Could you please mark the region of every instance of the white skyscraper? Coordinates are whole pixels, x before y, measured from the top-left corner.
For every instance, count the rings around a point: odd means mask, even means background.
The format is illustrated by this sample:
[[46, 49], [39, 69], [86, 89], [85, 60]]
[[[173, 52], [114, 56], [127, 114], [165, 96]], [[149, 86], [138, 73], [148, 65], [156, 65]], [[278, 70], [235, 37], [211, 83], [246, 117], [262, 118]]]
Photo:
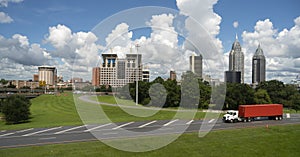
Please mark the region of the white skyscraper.
[[229, 71], [234, 72], [241, 72], [241, 83], [244, 83], [244, 55], [241, 48], [240, 43], [239, 43], [237, 35], [236, 34], [236, 39], [232, 46], [232, 48], [229, 55]]

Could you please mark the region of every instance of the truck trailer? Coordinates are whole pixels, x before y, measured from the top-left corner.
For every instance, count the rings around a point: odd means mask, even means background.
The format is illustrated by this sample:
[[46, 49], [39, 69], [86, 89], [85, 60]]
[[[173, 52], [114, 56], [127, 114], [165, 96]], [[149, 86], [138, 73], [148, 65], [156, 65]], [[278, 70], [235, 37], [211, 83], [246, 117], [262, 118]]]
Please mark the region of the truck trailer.
[[256, 104], [254, 105], [239, 105], [239, 109], [238, 111], [234, 110], [229, 110], [223, 117], [223, 121], [226, 122], [236, 122], [240, 121], [247, 122], [252, 121], [258, 119], [262, 117], [267, 117], [268, 119], [281, 120], [283, 116], [283, 105], [281, 104]]

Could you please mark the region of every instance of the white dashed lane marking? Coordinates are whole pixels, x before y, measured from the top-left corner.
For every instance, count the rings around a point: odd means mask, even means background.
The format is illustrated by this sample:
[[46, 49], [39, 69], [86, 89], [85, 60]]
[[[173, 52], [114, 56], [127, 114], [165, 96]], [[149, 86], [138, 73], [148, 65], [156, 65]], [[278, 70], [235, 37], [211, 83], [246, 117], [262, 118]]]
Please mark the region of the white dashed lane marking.
[[21, 136], [29, 136], [41, 133], [54, 130], [62, 128], [62, 126], [58, 127], [48, 129], [35, 132], [23, 135]]
[[29, 129], [22, 130], [15, 132], [17, 133], [21, 133], [32, 130], [35, 128], [31, 128]]
[[162, 126], [167, 126], [179, 120], [177, 119], [170, 121], [167, 123]]
[[152, 121], [148, 123], [142, 125], [137, 128], [142, 128], [149, 125], [154, 123], [157, 122], [156, 120], [154, 121]]
[[115, 130], [120, 128], [131, 124], [135, 122], [128, 122], [130, 123], [126, 123], [122, 125], [118, 126], [114, 128], [111, 129], [114, 130]]
[[215, 119], [210, 119], [212, 120], [208, 121], [208, 123], [212, 123]]
[[13, 133], [8, 133], [1, 135], [0, 136], [1, 137], [12, 135], [16, 133], [17, 132], [11, 132]]
[[109, 123], [107, 124], [101, 125], [90, 129], [83, 131], [86, 132], [87, 132], [100, 128], [111, 125], [113, 123]]
[[84, 125], [80, 126], [79, 126], [68, 129], [64, 130], [54, 133], [55, 134], [60, 134], [70, 131], [84, 127], [86, 126]]
[[187, 125], [191, 124], [194, 120], [190, 120], [190, 121], [186, 123]]

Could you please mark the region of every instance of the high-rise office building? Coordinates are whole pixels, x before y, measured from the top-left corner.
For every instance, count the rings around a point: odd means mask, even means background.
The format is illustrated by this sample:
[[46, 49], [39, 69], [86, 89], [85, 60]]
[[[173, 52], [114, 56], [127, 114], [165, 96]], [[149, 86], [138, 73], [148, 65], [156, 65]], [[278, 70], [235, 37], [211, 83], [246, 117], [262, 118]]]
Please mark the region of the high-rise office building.
[[193, 53], [191, 57], [190, 55], [190, 71], [197, 75], [198, 76], [202, 78], [202, 55], [200, 54], [199, 56], [195, 56]]
[[[99, 77], [99, 85], [110, 85], [113, 87], [121, 87], [129, 83], [132, 83], [136, 81], [141, 81], [143, 76], [141, 59], [142, 61], [142, 55], [140, 54], [126, 54], [126, 58], [118, 58], [117, 54], [113, 53], [109, 53], [105, 54], [102, 54], [103, 63], [100, 66], [98, 70], [99, 70], [99, 76], [98, 78], [97, 74], [93, 74], [94, 81], [95, 79], [96, 81]], [[97, 73], [96, 67], [93, 71], [93, 72]]]
[[263, 53], [263, 51], [259, 44], [254, 55], [252, 59], [252, 82], [253, 84], [257, 84], [263, 81], [265, 81], [266, 71], [266, 61], [265, 57]]
[[54, 85], [56, 84], [57, 76], [57, 72], [56, 67], [40, 66], [42, 67], [38, 67], [38, 77], [39, 79], [37, 80], [42, 81], [46, 81], [44, 82], [48, 85]]
[[229, 71], [241, 72], [241, 83], [244, 83], [244, 55], [242, 51], [242, 49], [238, 40], [238, 38], [236, 34], [236, 39], [234, 43], [232, 44], [232, 48], [229, 55]]

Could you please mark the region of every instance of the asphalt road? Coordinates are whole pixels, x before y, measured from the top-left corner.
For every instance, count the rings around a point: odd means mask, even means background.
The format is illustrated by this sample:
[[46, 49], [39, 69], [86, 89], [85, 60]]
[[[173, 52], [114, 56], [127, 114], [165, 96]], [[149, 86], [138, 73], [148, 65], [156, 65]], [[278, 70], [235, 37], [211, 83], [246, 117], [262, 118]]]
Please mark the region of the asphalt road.
[[[137, 122], [115, 123], [117, 124], [112, 123], [96, 125], [70, 126], [65, 126], [49, 128], [34, 128], [22, 130], [12, 130], [6, 131], [4, 130], [0, 131], [0, 149], [15, 147], [29, 146], [50, 144], [65, 143], [75, 142], [82, 141], [88, 141], [97, 140], [94, 135], [101, 139], [122, 139], [153, 136], [156, 136], [168, 134], [179, 134], [183, 129], [185, 133], [190, 132], [199, 132], [200, 127], [203, 122], [202, 120], [180, 120], [177, 119], [173, 120], [163, 120], [157, 121]], [[212, 124], [216, 121], [212, 130], [231, 129], [243, 128], [248, 127], [280, 125], [293, 124], [300, 124], [300, 114], [292, 114], [290, 118], [285, 118], [281, 121], [269, 120], [264, 120], [242, 123], [244, 122], [234, 123], [224, 123], [219, 118], [218, 120], [212, 119], [208, 120], [206, 125]]]

